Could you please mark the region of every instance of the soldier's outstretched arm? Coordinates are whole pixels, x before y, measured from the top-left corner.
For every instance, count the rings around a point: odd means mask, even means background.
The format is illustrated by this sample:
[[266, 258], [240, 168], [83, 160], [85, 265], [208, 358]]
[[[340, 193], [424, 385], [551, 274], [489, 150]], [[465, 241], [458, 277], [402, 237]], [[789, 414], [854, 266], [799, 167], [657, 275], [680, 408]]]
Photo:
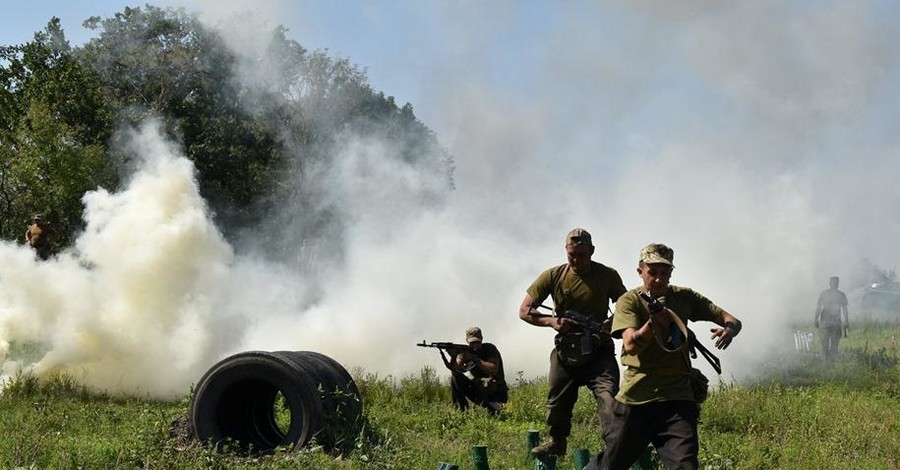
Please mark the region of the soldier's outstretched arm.
[[715, 339], [715, 347], [723, 350], [727, 348], [738, 334], [742, 328], [742, 322], [726, 311], [723, 310], [721, 317], [714, 322], [722, 327], [718, 328], [709, 329], [712, 334], [711, 339]]

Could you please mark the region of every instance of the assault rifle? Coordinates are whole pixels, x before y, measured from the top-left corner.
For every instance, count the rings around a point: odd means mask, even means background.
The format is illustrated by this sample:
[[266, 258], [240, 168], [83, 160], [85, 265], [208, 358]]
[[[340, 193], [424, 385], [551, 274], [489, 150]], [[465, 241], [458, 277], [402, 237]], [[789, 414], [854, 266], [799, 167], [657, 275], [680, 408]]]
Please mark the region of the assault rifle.
[[[556, 336], [555, 345], [558, 353], [574, 361], [582, 359], [592, 354], [595, 349], [595, 343], [594, 336], [610, 338], [609, 327], [601, 321], [574, 310], [567, 310], [561, 313], [549, 314], [531, 313], [531, 317], [554, 317], [567, 319], [574, 323], [577, 329], [581, 330], [580, 335], [560, 334]], [[543, 308], [549, 310], [554, 310], [544, 305], [539, 305], [535, 308]]]
[[[547, 314], [533, 313], [529, 316], [536, 317], [555, 317], [568, 319], [575, 323], [577, 327], [588, 331], [593, 334], [609, 336], [609, 329], [605, 326], [603, 322], [579, 312], [572, 310], [566, 310], [565, 312], [553, 314]], [[536, 307], [549, 310], [553, 309], [541, 304]]]
[[[458, 355], [468, 353], [474, 356], [477, 352], [467, 344], [461, 344], [449, 342], [432, 342], [428, 343], [424, 340], [415, 346], [435, 348], [439, 349], [442, 359], [446, 367], [451, 370], [457, 370], [457, 368], [452, 367], [452, 363]], [[475, 362], [472, 358], [464, 364], [461, 369], [462, 372], [467, 372], [471, 370], [475, 367]], [[444, 355], [446, 351], [447, 356]]]
[[[680, 346], [679, 342], [684, 338], [678, 338], [679, 329], [675, 323], [681, 323], [686, 333], [690, 356], [693, 359], [697, 359], [697, 349], [711, 365], [718, 374], [721, 374], [721, 367], [720, 360], [709, 350], [700, 343], [693, 331], [686, 327], [676, 314], [663, 305], [658, 298], [654, 298], [649, 292], [639, 292], [639, 296], [648, 302], [648, 308], [651, 314], [657, 314], [667, 310], [673, 319], [672, 331], [665, 342], [667, 344], [674, 344]], [[665, 350], [670, 351], [671, 349], [662, 344], [660, 344]], [[662, 342], [659, 336], [655, 335], [658, 342]]]

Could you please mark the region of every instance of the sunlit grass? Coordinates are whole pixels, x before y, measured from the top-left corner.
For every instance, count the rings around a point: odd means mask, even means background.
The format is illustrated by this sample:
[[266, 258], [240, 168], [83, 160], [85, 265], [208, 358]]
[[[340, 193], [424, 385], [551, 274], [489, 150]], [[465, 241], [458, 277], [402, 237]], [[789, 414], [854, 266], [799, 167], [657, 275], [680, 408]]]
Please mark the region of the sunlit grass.
[[[43, 381], [28, 373], [21, 373], [8, 382], [0, 400], [0, 468], [179, 468], [264, 469], [309, 468], [412, 469], [435, 468], [439, 462], [452, 462], [470, 468], [472, 445], [487, 445], [491, 469], [533, 469], [526, 455], [526, 434], [529, 429], [545, 430], [546, 377], [527, 379], [517, 373], [508, 378], [511, 385], [510, 400], [500, 417], [492, 417], [477, 406], [462, 414], [451, 405], [447, 375], [425, 366], [418, 374], [397, 378], [356, 370], [352, 373], [364, 399], [365, 414], [362, 429], [338, 455], [316, 448], [294, 453], [279, 452], [263, 457], [224, 456], [196, 443], [185, 444], [169, 434], [173, 421], [186, 416], [190, 396], [171, 403], [150, 401], [139, 397], [116, 397], [87, 389], [64, 375]], [[715, 469], [867, 469], [900, 468], [900, 359], [892, 341], [900, 331], [900, 324], [882, 324], [872, 327], [861, 325], [843, 346], [839, 362], [827, 365], [811, 354], [771, 366], [767, 375], [750, 384], [727, 384], [713, 390], [703, 407], [700, 427], [702, 468]], [[597, 453], [601, 445], [593, 397], [583, 388], [574, 413], [570, 450], [583, 447]], [[275, 415], [280, 427], [290, 425], [284, 409]], [[572, 468], [570, 455], [557, 468]]]

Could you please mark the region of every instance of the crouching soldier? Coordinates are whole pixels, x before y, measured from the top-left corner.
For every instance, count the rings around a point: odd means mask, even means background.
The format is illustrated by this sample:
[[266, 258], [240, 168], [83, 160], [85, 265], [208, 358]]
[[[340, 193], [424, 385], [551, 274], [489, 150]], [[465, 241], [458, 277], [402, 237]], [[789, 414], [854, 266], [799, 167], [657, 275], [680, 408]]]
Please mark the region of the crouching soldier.
[[502, 357], [495, 344], [483, 342], [483, 335], [480, 327], [472, 327], [466, 330], [466, 340], [470, 350], [461, 351], [452, 358], [449, 365], [451, 372], [451, 391], [454, 404], [461, 410], [467, 410], [470, 401], [485, 408], [492, 414], [498, 414], [502, 408], [502, 404], [508, 402], [508, 387], [505, 381]]

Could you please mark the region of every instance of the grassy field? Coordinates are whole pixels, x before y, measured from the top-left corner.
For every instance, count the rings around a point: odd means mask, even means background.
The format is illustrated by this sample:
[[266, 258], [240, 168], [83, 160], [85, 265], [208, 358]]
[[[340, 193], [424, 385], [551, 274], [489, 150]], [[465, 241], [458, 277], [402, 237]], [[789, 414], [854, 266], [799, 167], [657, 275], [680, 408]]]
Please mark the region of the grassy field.
[[[544, 430], [545, 378], [529, 380], [511, 376], [511, 401], [500, 417], [492, 417], [479, 408], [461, 414], [451, 406], [446, 374], [426, 368], [417, 375], [402, 378], [384, 377], [352, 370], [364, 401], [366, 426], [343, 456], [330, 454], [318, 448], [253, 458], [218, 454], [206, 447], [170, 436], [172, 422], [188, 413], [189, 397], [170, 403], [115, 397], [89, 391], [64, 377], [40, 384], [33, 376], [21, 375], [7, 384], [0, 400], [0, 469], [55, 469], [195, 469], [435, 469], [441, 461], [458, 464], [461, 469], [472, 468], [471, 446], [486, 445], [491, 469], [532, 469], [535, 465], [526, 458], [526, 434], [529, 429]], [[900, 469], [900, 355], [897, 348], [899, 324], [858, 324], [842, 345], [842, 358], [834, 365], [823, 364], [812, 353], [770, 365], [768, 377], [749, 384], [719, 384], [703, 407], [700, 428], [702, 468], [715, 469]], [[584, 389], [576, 407], [570, 449], [584, 447], [595, 453], [601, 446], [592, 399]], [[572, 457], [567, 455], [556, 468], [572, 469]]]

